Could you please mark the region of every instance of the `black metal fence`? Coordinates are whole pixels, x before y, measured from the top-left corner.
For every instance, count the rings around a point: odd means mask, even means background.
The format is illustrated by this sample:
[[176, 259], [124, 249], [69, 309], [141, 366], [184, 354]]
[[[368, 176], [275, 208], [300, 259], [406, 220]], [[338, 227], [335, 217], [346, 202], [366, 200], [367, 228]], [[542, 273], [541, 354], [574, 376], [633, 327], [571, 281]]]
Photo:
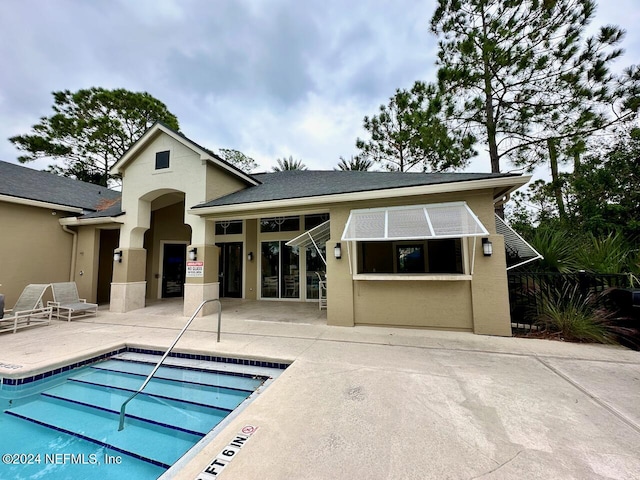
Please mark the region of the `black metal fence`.
[[592, 274], [584, 272], [565, 274], [557, 273], [508, 272], [508, 283], [511, 319], [514, 332], [531, 330], [535, 320], [535, 315], [544, 297], [549, 295], [552, 291], [562, 291], [566, 288], [577, 288], [584, 295], [591, 293], [600, 293], [612, 288], [629, 288], [631, 280], [628, 275], [620, 274]]

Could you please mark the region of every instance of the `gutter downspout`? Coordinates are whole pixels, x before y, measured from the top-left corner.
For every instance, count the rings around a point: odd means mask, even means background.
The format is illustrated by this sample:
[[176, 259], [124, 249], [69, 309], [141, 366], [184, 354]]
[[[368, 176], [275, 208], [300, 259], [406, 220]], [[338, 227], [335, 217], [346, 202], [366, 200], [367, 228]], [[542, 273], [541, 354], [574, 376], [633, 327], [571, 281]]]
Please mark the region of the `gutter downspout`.
[[71, 267], [70, 268], [69, 281], [75, 281], [75, 274], [77, 251], [77, 237], [78, 233], [70, 229], [66, 225], [62, 225], [62, 229], [67, 233], [71, 234], [73, 236], [72, 247]]

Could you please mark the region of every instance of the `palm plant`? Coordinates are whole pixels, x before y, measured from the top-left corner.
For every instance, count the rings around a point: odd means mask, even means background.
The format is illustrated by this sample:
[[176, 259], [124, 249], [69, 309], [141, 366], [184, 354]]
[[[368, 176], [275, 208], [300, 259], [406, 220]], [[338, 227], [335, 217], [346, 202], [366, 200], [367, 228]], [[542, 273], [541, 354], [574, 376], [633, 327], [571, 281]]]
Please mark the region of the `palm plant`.
[[371, 160], [357, 156], [351, 156], [351, 159], [347, 161], [341, 155], [338, 165], [338, 170], [345, 171], [369, 171], [373, 167], [373, 163]]
[[282, 159], [277, 159], [277, 165], [272, 167], [272, 171], [277, 172], [285, 171], [290, 170], [307, 170], [306, 166], [301, 159], [295, 160], [290, 155], [288, 159], [283, 157]]
[[579, 249], [579, 241], [569, 231], [552, 228], [537, 228], [531, 240], [531, 245], [544, 257], [535, 264], [540, 271], [549, 272], [569, 273], [578, 270], [579, 264], [576, 254]]
[[589, 234], [583, 248], [579, 249], [576, 256], [581, 268], [592, 273], [609, 274], [614, 274], [632, 272], [635, 261], [633, 257], [633, 253], [630, 249], [624, 237], [619, 233], [615, 233], [603, 238], [596, 237], [592, 234]]

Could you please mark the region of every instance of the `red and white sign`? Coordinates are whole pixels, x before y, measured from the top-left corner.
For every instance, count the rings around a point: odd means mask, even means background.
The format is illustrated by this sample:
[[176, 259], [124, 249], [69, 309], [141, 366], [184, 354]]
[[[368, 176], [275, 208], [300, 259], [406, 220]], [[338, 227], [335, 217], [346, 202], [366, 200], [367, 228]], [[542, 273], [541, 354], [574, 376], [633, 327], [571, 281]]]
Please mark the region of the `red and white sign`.
[[195, 278], [193, 277], [202, 278], [204, 275], [204, 262], [188, 261], [186, 265], [186, 277]]

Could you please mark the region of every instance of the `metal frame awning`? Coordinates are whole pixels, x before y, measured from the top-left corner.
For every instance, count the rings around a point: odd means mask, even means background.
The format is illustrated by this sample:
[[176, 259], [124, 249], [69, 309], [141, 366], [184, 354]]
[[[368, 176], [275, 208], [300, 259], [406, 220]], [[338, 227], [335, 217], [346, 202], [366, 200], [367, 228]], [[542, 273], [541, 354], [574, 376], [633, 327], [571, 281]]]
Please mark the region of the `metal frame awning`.
[[308, 247], [312, 245], [317, 249], [318, 254], [326, 266], [326, 259], [321, 252], [319, 245], [325, 243], [330, 237], [330, 219], [309, 230], [289, 241], [285, 244], [289, 246]]
[[[544, 257], [538, 252], [528, 243], [499, 216], [495, 214], [496, 220], [496, 232], [504, 237], [507, 263], [507, 271], [538, 259], [542, 259]], [[509, 265], [509, 261], [516, 261], [516, 263]]]
[[452, 238], [488, 236], [488, 231], [465, 202], [451, 202], [446, 203], [352, 210], [347, 221], [342, 237], [342, 241], [381, 241]]

